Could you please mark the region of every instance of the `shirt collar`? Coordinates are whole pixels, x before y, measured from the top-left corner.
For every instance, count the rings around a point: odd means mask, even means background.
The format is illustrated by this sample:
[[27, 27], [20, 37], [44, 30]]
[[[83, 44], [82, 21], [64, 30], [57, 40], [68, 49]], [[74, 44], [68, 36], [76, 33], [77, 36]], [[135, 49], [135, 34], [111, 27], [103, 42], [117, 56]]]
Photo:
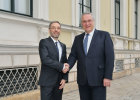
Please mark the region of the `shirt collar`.
[[60, 42], [58, 40], [56, 41], [52, 36], [51, 38], [55, 44], [55, 42]]
[[84, 34], [89, 34], [89, 36], [93, 36], [95, 29], [95, 28], [89, 33], [84, 32], [86, 33]]

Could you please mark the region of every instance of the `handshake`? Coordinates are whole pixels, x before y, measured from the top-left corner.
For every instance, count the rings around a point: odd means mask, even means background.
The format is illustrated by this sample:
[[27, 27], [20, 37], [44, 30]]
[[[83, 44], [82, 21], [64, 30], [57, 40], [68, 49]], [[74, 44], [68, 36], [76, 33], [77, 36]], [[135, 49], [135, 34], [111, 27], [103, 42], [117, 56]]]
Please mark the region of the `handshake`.
[[67, 73], [69, 71], [69, 67], [70, 67], [68, 63], [64, 63], [64, 66], [62, 71], [63, 73]]

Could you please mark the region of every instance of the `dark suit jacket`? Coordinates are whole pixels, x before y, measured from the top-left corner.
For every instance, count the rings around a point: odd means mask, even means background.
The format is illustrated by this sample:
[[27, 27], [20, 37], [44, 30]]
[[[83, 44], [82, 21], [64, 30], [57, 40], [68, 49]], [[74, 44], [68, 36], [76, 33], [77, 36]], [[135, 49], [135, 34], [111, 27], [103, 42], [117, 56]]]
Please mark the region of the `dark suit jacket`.
[[87, 55], [85, 55], [83, 47], [83, 41], [85, 33], [79, 34], [81, 35], [76, 36], [72, 47], [70, 55], [68, 59], [68, 63], [69, 63], [71, 67], [71, 69], [77, 60], [77, 81], [79, 85], [85, 85], [87, 82], [88, 80], [88, 84], [91, 86], [102, 86], [103, 84], [103, 78], [112, 79], [112, 76], [114, 64], [114, 54], [113, 45], [112, 41], [108, 32], [97, 30], [95, 28], [94, 34], [92, 38], [91, 42]]
[[62, 47], [62, 56], [60, 62], [59, 61], [59, 60], [56, 47], [52, 39], [51, 38], [50, 36], [49, 38], [43, 39], [40, 41], [39, 46], [39, 51], [41, 62], [41, 71], [39, 81], [39, 85], [44, 86], [52, 86], [56, 85], [56, 83], [62, 79], [68, 80], [68, 75], [67, 73], [65, 74], [62, 73], [63, 66], [64, 65], [62, 64], [67, 62], [66, 53], [66, 45], [62, 43], [59, 41]]

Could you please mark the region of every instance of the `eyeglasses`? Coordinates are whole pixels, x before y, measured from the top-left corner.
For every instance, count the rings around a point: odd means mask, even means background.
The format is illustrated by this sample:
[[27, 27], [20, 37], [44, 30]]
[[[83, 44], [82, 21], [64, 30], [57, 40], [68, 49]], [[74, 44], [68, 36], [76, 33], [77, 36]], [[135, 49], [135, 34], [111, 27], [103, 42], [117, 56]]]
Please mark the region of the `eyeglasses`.
[[60, 30], [62, 28], [58, 27], [52, 27], [49, 29], [56, 30]]
[[91, 20], [86, 20], [82, 21], [82, 23], [91, 23], [93, 21]]

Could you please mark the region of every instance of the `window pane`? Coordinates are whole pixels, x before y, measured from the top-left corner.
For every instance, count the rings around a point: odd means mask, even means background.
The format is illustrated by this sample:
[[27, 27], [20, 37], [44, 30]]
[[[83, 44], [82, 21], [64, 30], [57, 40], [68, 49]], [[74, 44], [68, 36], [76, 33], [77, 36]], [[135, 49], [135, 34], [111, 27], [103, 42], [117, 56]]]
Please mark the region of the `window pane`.
[[86, 7], [84, 7], [84, 12], [86, 13], [90, 13], [90, 8]]
[[30, 15], [30, 0], [15, 0], [15, 11], [16, 13], [20, 13]]
[[82, 1], [84, 0], [79, 0], [79, 3], [82, 4]]
[[80, 5], [80, 9], [79, 16], [80, 16], [79, 21], [79, 23], [80, 21], [79, 26], [81, 26], [81, 22], [82, 10], [82, 5]]
[[88, 6], [89, 8], [90, 6], [90, 1], [92, 0], [84, 0], [84, 5]]
[[80, 5], [80, 14], [82, 14], [82, 5]]
[[119, 8], [120, 10], [119, 6], [120, 6], [117, 2], [116, 4], [116, 18], [119, 18], [120, 16], [120, 11]]
[[115, 34], [120, 35], [120, 0], [115, 0]]
[[121, 34], [119, 33], [120, 27], [119, 28], [120, 23], [119, 20], [116, 20], [116, 27], [115, 25], [116, 29], [116, 34]]
[[11, 9], [11, 0], [0, 0], [0, 9], [10, 11]]

